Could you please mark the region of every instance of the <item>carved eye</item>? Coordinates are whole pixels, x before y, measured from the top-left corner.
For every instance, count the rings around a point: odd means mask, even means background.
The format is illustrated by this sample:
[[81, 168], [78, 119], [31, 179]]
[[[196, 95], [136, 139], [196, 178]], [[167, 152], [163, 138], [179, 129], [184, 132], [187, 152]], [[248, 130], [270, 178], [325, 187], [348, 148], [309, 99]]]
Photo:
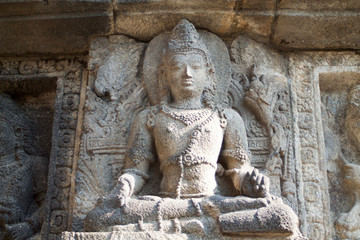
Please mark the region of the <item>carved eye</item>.
[[192, 65], [192, 69], [197, 70], [201, 68], [201, 66], [199, 65]]
[[179, 65], [172, 65], [171, 69], [172, 67], [172, 70], [176, 71], [181, 69], [181, 66]]

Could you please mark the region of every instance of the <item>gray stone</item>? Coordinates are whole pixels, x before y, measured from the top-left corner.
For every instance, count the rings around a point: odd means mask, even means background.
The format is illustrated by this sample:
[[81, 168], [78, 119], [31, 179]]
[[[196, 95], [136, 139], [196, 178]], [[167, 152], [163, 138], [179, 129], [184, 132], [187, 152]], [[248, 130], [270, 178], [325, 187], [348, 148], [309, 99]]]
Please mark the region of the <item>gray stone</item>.
[[358, 1], [354, 0], [347, 0], [343, 1], [339, 0], [329, 0], [325, 2], [326, 1], [316, 0], [306, 0], [302, 1], [290, 0], [284, 0], [279, 3], [279, 9], [305, 10], [311, 10], [315, 11], [322, 10], [334, 11], [339, 10], [348, 10], [352, 11], [360, 8], [360, 5]]
[[275, 30], [273, 34], [273, 44], [279, 47], [286, 49], [294, 48], [297, 49], [308, 49], [312, 48], [319, 49], [359, 49], [359, 44], [360, 28], [356, 23], [360, 21], [360, 17], [358, 14], [348, 13], [350, 14], [345, 13], [341, 16], [331, 13], [305, 15], [281, 13], [277, 20]]
[[70, 17], [64, 17], [60, 16], [52, 19], [32, 18], [27, 20], [17, 19], [12, 19], [0, 22], [0, 41], [2, 42], [0, 51], [4, 54], [19, 54], [40, 53], [44, 54], [51, 53], [83, 53], [87, 51], [89, 40], [92, 34], [105, 34], [110, 31], [110, 25], [109, 27], [110, 17], [106, 14], [94, 14], [96, 15], [83, 17], [75, 16], [74, 18]]
[[[85, 231], [95, 232], [120, 230], [125, 232], [155, 230], [168, 233], [184, 233], [219, 238], [223, 235], [219, 229], [210, 229], [214, 221], [219, 221], [223, 233], [244, 234], [255, 237], [260, 234], [271, 237], [276, 234], [282, 237], [300, 238], [297, 217], [291, 208], [283, 204], [281, 199], [271, 195], [269, 178], [251, 165], [248, 151], [246, 131], [243, 120], [236, 111], [221, 106], [229, 104], [225, 98], [230, 81], [230, 61], [226, 47], [216, 36], [207, 32], [198, 33], [193, 25], [187, 20], [181, 20], [171, 33], [165, 33], [156, 37], [149, 43], [143, 62], [144, 82], [150, 102], [153, 106], [142, 109], [133, 120], [122, 172], [111, 192], [98, 199], [94, 209], [87, 213], [84, 223]], [[112, 62], [119, 62], [123, 58], [114, 58], [110, 55], [98, 69], [97, 76], [94, 82], [94, 90], [97, 95], [108, 102], [117, 102], [119, 97], [115, 89], [126, 80], [118, 81], [116, 66]], [[238, 192], [233, 196], [219, 196], [215, 174], [227, 176], [233, 184], [226, 187], [234, 189]], [[143, 195], [142, 190], [150, 178], [160, 180], [159, 194]], [[161, 173], [160, 178], [150, 171], [151, 165], [156, 161]], [[234, 228], [229, 222], [229, 218], [236, 224], [245, 228]], [[121, 68], [120, 73], [128, 72], [132, 76], [131, 69]], [[99, 39], [98, 44], [108, 44], [108, 39]], [[122, 38], [121, 43], [133, 44], [126, 38]], [[102, 120], [109, 123], [113, 120], [106, 118]], [[89, 152], [90, 158], [95, 153]], [[261, 80], [252, 78], [253, 82]], [[272, 110], [267, 114], [272, 116]], [[90, 100], [87, 107], [91, 107]]]
[[[24, 110], [28, 110], [27, 114], [34, 118], [33, 112], [37, 111], [31, 108], [35, 105], [25, 101], [25, 106], [29, 104], [29, 109], [21, 109], [21, 101], [16, 102], [10, 95], [1, 92], [0, 99], [1, 104], [0, 109], [0, 174], [1, 178], [0, 185], [1, 190], [0, 197], [0, 239], [22, 239], [29, 238], [40, 231], [43, 220], [43, 210], [45, 206], [45, 197], [49, 159], [48, 157], [50, 151], [42, 152], [45, 156], [40, 155], [42, 151], [35, 151], [40, 148], [33, 146], [34, 142], [42, 145], [46, 145], [42, 142], [36, 141], [35, 137], [48, 134], [37, 131], [37, 129], [30, 125]], [[40, 124], [34, 119], [32, 119], [33, 123]], [[44, 120], [38, 117], [38, 121]], [[27, 96], [28, 100], [32, 96]], [[37, 136], [32, 135], [36, 132]]]

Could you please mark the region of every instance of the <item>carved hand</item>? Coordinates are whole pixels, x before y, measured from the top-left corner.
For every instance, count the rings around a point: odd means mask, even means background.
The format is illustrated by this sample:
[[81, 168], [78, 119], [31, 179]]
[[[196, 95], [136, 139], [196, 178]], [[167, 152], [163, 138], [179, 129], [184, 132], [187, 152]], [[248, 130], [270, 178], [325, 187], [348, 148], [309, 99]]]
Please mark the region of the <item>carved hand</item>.
[[104, 203], [107, 207], [116, 208], [122, 207], [127, 204], [126, 203], [131, 194], [131, 189], [130, 184], [128, 181], [124, 180], [120, 180], [117, 184], [112, 190], [109, 195], [108, 195], [102, 199], [101, 198], [99, 204]]
[[270, 182], [269, 178], [261, 173], [256, 169], [255, 168], [247, 172], [242, 182], [242, 190], [243, 194], [249, 197], [254, 197], [258, 198], [260, 197], [264, 198], [270, 196], [269, 190], [270, 186]]
[[131, 190], [130, 183], [127, 181], [121, 181], [118, 183], [120, 187], [119, 189], [118, 198], [120, 203], [120, 207], [122, 207], [127, 204], [127, 199], [129, 198], [131, 194]]

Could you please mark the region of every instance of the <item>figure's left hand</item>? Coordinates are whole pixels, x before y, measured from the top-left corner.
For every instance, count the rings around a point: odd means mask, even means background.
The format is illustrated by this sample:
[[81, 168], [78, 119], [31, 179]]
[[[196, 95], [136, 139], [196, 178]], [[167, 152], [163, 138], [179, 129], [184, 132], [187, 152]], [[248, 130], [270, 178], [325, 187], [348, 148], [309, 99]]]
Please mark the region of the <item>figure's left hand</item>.
[[27, 239], [33, 235], [34, 233], [33, 229], [31, 227], [28, 222], [22, 222], [24, 223], [20, 223], [11, 225], [6, 225], [6, 227], [5, 240], [23, 240]]
[[269, 190], [270, 186], [270, 182], [269, 178], [261, 173], [256, 169], [255, 168], [247, 172], [242, 182], [242, 190], [243, 194], [249, 197], [260, 198], [258, 197], [265, 198], [270, 196]]

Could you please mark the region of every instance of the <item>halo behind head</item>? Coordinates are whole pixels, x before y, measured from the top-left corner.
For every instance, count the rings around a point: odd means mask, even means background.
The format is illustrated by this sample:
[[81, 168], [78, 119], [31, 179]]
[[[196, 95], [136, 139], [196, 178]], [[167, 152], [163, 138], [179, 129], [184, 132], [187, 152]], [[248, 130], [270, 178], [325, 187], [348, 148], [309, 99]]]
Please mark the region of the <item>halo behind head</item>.
[[220, 38], [213, 34], [203, 30], [198, 32], [193, 25], [187, 20], [183, 19], [179, 23], [173, 30], [172, 32], [165, 32], [158, 35], [150, 42], [145, 54], [143, 69], [144, 79], [144, 83], [149, 96], [150, 101], [152, 105], [156, 105], [160, 103], [162, 98], [167, 90], [163, 88], [159, 82], [159, 69], [161, 66], [163, 57], [169, 54], [179, 53], [196, 52], [203, 56], [208, 64], [213, 66], [215, 70], [215, 75], [212, 81], [218, 80], [212, 84], [217, 84], [217, 90], [216, 95], [225, 96], [230, 82], [230, 59], [227, 48]]

